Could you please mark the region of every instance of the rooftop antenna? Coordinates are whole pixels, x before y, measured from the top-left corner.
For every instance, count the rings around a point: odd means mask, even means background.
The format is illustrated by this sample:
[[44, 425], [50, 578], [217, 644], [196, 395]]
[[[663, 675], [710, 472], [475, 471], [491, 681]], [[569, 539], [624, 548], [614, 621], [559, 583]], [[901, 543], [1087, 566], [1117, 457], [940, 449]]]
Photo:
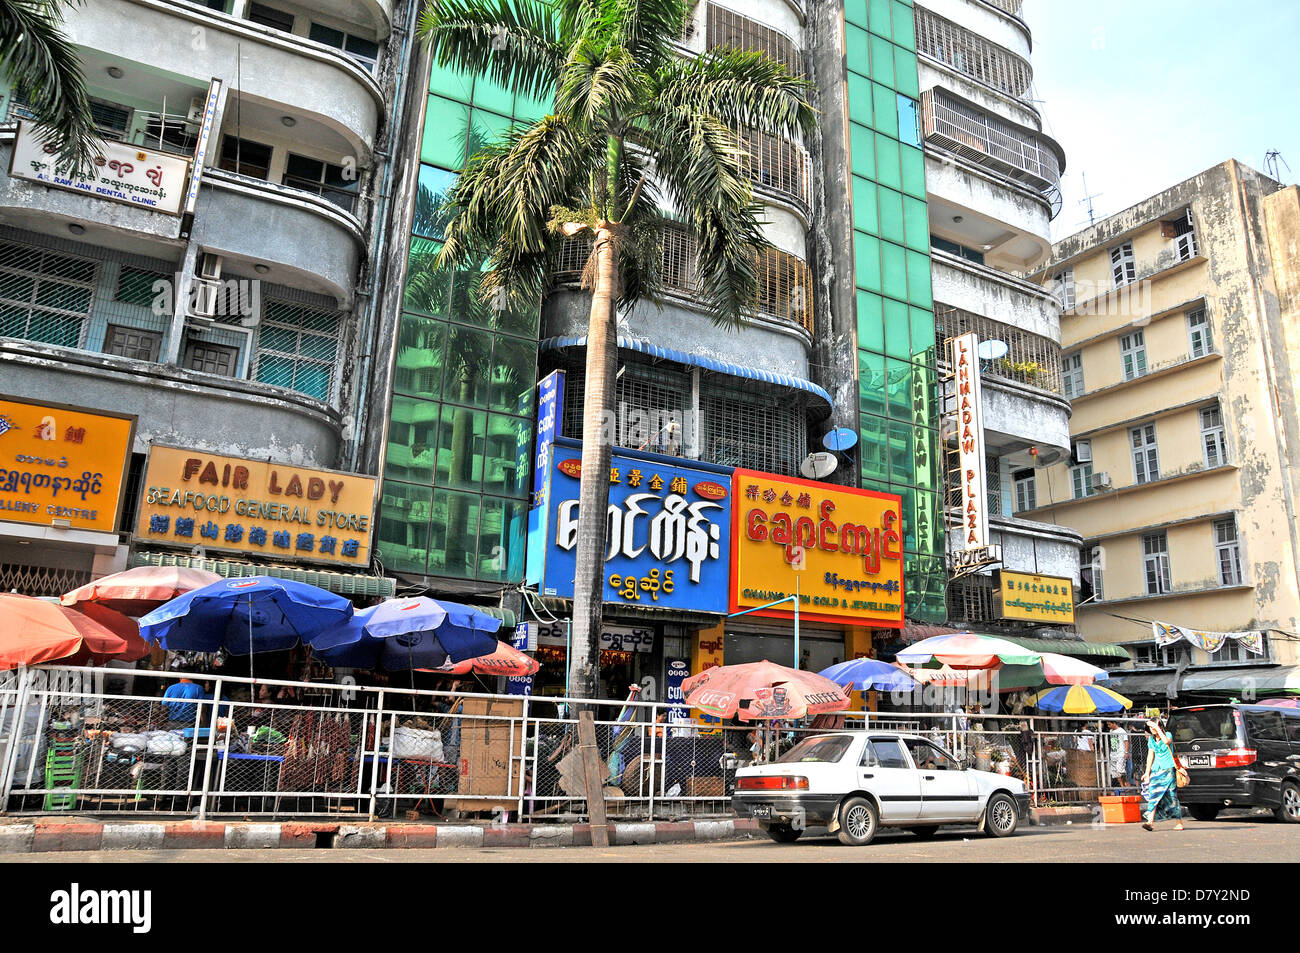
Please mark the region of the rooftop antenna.
[[1082, 177], [1084, 189], [1084, 198], [1077, 203], [1081, 205], [1086, 205], [1088, 213], [1090, 226], [1095, 224], [1095, 213], [1093, 199], [1102, 195], [1102, 193], [1090, 194], [1086, 183], [1086, 173], [1082, 173]]
[[1282, 182], [1282, 177], [1279, 171], [1279, 163], [1286, 168], [1288, 173], [1291, 171], [1289, 166], [1282, 157], [1280, 151], [1275, 149], [1272, 149], [1265, 153], [1264, 166], [1265, 172], [1269, 177], [1278, 182]]

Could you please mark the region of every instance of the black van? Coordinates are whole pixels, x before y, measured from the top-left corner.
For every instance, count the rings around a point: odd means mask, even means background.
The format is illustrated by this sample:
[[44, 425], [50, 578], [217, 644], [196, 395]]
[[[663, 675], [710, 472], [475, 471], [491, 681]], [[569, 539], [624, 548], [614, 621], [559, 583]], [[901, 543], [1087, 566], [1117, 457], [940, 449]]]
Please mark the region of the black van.
[[1168, 725], [1177, 758], [1187, 767], [1191, 783], [1178, 791], [1179, 799], [1197, 820], [1210, 821], [1225, 807], [1266, 807], [1272, 809], [1279, 820], [1300, 824], [1300, 710], [1248, 704], [1223, 704], [1179, 708], [1170, 713]]

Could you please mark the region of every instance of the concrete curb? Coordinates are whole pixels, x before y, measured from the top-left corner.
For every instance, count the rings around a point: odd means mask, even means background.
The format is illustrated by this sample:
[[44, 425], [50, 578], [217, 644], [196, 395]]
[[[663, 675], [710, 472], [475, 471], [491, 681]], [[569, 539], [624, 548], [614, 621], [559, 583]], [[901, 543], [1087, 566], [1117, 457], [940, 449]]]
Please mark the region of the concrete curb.
[[1101, 818], [1100, 806], [1095, 804], [1072, 807], [1040, 808], [1031, 808], [1030, 813], [1031, 825], [1042, 826], [1087, 825]]
[[[591, 845], [590, 825], [537, 824], [471, 825], [439, 824], [353, 824], [305, 822], [263, 823], [235, 822], [111, 821], [39, 819], [31, 823], [0, 823], [0, 854], [79, 851], [118, 850], [330, 848], [334, 849], [419, 848], [465, 849], [518, 847], [543, 848]], [[749, 818], [683, 822], [612, 823], [608, 825], [610, 845], [621, 845], [745, 839], [759, 832], [757, 824]]]

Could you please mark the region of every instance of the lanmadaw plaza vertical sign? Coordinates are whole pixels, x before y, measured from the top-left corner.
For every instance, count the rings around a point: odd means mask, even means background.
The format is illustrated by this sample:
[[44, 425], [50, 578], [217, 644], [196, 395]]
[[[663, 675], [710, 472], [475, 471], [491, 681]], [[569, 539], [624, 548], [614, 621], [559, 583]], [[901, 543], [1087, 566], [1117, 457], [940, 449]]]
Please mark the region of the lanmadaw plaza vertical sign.
[[955, 395], [958, 429], [960, 477], [962, 492], [962, 523], [961, 550], [981, 550], [989, 545], [985, 461], [985, 444], [982, 417], [982, 402], [980, 373], [978, 363], [978, 336], [973, 332], [950, 338], [950, 357], [955, 379]]

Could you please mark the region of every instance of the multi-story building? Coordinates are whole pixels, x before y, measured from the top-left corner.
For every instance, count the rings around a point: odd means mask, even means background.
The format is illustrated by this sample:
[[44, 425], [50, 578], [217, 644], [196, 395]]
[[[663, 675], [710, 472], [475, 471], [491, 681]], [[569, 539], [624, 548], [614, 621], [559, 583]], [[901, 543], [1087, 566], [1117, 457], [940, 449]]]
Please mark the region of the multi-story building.
[[10, 397], [135, 416], [126, 470], [125, 503], [114, 524], [91, 533], [59, 519], [0, 523], [0, 588], [50, 595], [139, 558], [211, 549], [291, 565], [333, 561], [341, 549], [351, 553], [355, 580], [317, 579], [349, 592], [392, 593], [392, 583], [368, 577], [369, 500], [354, 515], [355, 543], [319, 529], [263, 533], [203, 510], [152, 524], [128, 551], [150, 447], [168, 445], [204, 454], [309, 468], [354, 471], [373, 351], [375, 263], [383, 253], [382, 222], [392, 170], [393, 106], [403, 94], [414, 3], [370, 0], [330, 3], [233, 0], [92, 0], [69, 11], [62, 29], [79, 54], [106, 154], [93, 175], [60, 176], [35, 133], [24, 89], [0, 87], [0, 390]]
[[[1297, 307], [1300, 192], [1229, 160], [1056, 244], [1051, 263], [1038, 277], [1062, 297], [1065, 389], [1073, 408], [1070, 459], [1034, 475], [1035, 518], [1070, 525], [1086, 540], [1078, 625], [1089, 639], [1126, 645], [1137, 667], [1156, 671], [1116, 680], [1120, 691], [1139, 696], [1237, 695], [1300, 687], [1296, 665], [1300, 580], [1295, 512], [1300, 424], [1296, 408]], [[1170, 627], [1159, 637], [1153, 622]]]

